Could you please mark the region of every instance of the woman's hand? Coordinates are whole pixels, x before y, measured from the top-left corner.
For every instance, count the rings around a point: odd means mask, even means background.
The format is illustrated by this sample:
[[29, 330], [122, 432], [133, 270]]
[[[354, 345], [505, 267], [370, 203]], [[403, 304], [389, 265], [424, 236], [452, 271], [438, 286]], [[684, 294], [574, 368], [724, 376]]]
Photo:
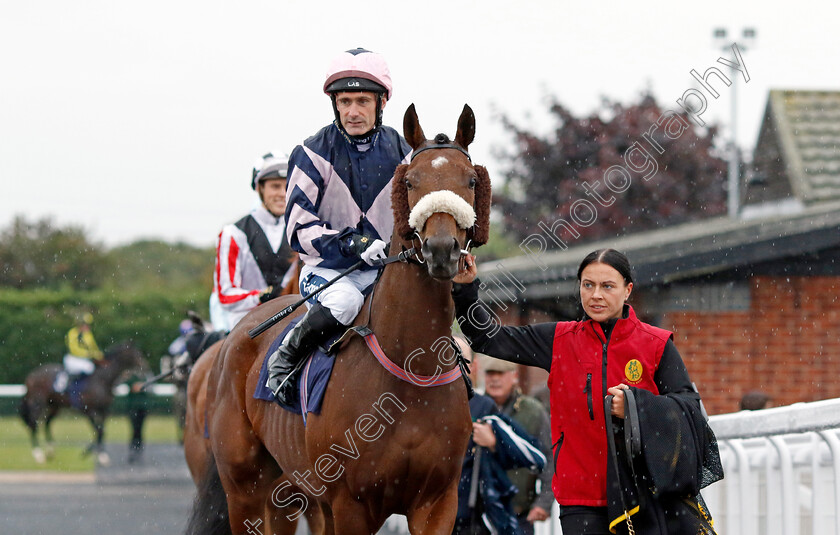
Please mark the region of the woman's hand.
[[608, 389], [608, 393], [614, 395], [611, 406], [611, 414], [622, 419], [625, 417], [624, 410], [625, 406], [624, 397], [624, 391], [630, 388], [623, 383]]
[[493, 432], [491, 424], [478, 421], [473, 423], [473, 439], [476, 444], [486, 447], [492, 451], [495, 451], [497, 440]]
[[465, 284], [469, 284], [473, 282], [477, 276], [477, 268], [475, 258], [476, 257], [468, 253], [463, 256], [459, 262], [459, 271], [453, 279], [453, 283]]

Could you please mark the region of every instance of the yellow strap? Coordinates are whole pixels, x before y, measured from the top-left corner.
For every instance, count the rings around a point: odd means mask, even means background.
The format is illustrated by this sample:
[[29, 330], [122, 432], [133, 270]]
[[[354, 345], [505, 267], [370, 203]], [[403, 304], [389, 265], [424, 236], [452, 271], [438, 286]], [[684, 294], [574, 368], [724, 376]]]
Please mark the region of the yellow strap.
[[628, 512], [627, 511], [623, 514], [613, 520], [609, 525], [609, 529], [611, 533], [616, 533], [615, 526], [629, 518], [629, 517], [638, 513], [640, 508], [638, 505]]

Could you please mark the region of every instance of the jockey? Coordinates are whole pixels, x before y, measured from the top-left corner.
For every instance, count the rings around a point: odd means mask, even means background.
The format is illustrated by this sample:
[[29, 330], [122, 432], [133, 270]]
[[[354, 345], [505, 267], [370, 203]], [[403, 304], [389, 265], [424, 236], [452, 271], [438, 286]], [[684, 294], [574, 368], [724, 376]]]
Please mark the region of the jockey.
[[299, 361], [321, 343], [353, 321], [364, 301], [363, 291], [375, 281], [377, 270], [372, 265], [374, 260], [385, 257], [393, 228], [393, 216], [391, 208], [391, 182], [396, 166], [407, 162], [411, 149], [397, 131], [382, 124], [382, 113], [392, 94], [392, 85], [388, 66], [381, 55], [359, 48], [342, 53], [330, 64], [323, 90], [331, 99], [335, 120], [293, 150], [289, 164], [289, 200], [286, 210], [286, 231], [289, 241], [305, 263], [300, 275], [302, 295], [315, 290], [361, 259], [369, 265], [350, 274], [319, 294], [316, 301], [307, 302], [308, 312], [287, 336], [279, 349], [270, 356], [268, 386], [280, 402], [287, 404], [294, 391], [290, 377]]
[[177, 357], [184, 353], [187, 349], [186, 341], [188, 336], [196, 330], [193, 322], [189, 319], [183, 319], [179, 325], [179, 336], [169, 345], [168, 350], [169, 355], [173, 357]]
[[215, 330], [228, 332], [253, 308], [279, 295], [294, 273], [297, 260], [285, 236], [286, 181], [288, 166], [287, 158], [268, 153], [263, 158], [259, 168], [252, 169], [251, 188], [258, 192], [261, 204], [250, 213], [235, 223], [227, 225], [222, 229], [218, 239], [214, 276], [214, 290], [210, 300], [211, 321]]
[[90, 328], [93, 318], [92, 314], [84, 313], [80, 322], [69, 330], [66, 336], [66, 343], [68, 351], [63, 360], [64, 367], [69, 376], [91, 375], [95, 369], [95, 360], [100, 360], [104, 357], [94, 338]]

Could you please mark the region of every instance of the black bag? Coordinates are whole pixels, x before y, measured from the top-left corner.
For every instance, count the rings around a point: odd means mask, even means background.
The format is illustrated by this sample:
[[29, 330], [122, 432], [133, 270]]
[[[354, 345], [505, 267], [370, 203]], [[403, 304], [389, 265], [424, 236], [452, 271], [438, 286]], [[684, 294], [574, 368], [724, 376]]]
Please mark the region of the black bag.
[[[716, 440], [699, 410], [698, 397], [694, 393], [657, 396], [645, 390], [630, 388], [625, 391], [625, 420], [614, 418], [611, 414], [612, 395], [605, 398], [605, 417], [610, 461], [608, 465], [608, 511], [611, 532], [645, 535], [716, 535], [711, 516], [700, 494], [700, 489], [723, 477]], [[650, 406], [648, 414], [641, 419], [636, 396], [642, 396]], [[645, 446], [642, 441], [644, 428], [650, 440]]]

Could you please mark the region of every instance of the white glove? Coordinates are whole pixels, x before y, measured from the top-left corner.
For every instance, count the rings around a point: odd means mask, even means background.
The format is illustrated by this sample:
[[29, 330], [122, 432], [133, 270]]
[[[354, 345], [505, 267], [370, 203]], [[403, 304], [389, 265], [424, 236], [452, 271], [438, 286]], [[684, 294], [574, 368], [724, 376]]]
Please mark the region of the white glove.
[[361, 259], [369, 265], [374, 265], [374, 260], [387, 258], [385, 251], [387, 247], [386, 243], [381, 240], [377, 239], [360, 255]]

